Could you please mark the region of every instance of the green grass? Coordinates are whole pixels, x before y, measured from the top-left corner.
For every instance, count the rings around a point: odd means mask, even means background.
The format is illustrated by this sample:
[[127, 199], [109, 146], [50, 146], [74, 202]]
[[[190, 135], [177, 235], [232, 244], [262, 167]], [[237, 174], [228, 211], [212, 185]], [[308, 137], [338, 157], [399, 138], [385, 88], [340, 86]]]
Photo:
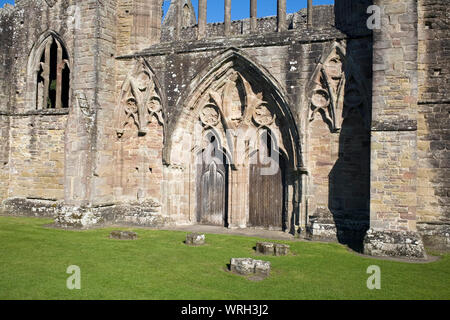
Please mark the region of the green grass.
[[[189, 247], [183, 244], [186, 232], [161, 231], [138, 229], [139, 240], [133, 241], [120, 241], [107, 238], [112, 229], [101, 229], [85, 231], [67, 231], [43, 227], [52, 220], [32, 218], [0, 217], [0, 299], [199, 299], [247, 299], [251, 300], [268, 299], [450, 299], [450, 254], [444, 254], [438, 262], [418, 264], [371, 259], [356, 255], [339, 244], [329, 243], [290, 242], [293, 255], [282, 257], [263, 257], [271, 262], [273, 271], [270, 277], [257, 283], [224, 270], [232, 257], [256, 257], [252, 248], [259, 239], [237, 236], [207, 234], [207, 247]], [[66, 270], [71, 264], [81, 267], [81, 290], [67, 290], [66, 285]], [[378, 265], [381, 269], [381, 290], [368, 290], [365, 282], [369, 276], [366, 272], [369, 265]]]

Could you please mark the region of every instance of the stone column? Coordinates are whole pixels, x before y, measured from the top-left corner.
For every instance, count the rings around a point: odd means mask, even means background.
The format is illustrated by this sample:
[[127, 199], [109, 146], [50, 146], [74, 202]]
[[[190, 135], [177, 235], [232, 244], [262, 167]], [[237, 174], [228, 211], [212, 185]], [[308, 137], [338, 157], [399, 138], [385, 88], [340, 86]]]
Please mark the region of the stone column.
[[47, 104], [49, 91], [50, 83], [49, 79], [50, 77], [50, 54], [51, 46], [53, 42], [53, 38], [51, 38], [47, 43], [45, 47], [45, 52], [44, 54], [45, 58], [43, 66], [43, 71], [42, 76], [44, 80], [44, 84], [43, 103], [42, 102], [43, 109], [47, 109]]
[[56, 93], [56, 100], [55, 104], [56, 104], [55, 108], [58, 109], [62, 108], [61, 104], [62, 84], [62, 72], [65, 64], [63, 60], [63, 51], [61, 46], [58, 41], [56, 41], [57, 47], [57, 66]]
[[257, 0], [251, 0], [250, 5], [250, 26], [251, 32], [256, 32], [257, 24]]
[[[417, 32], [417, 0], [375, 0], [374, 4], [381, 7], [382, 17], [381, 29], [373, 30], [374, 46], [371, 142], [371, 179], [370, 228], [364, 240], [364, 249], [367, 254], [376, 255], [403, 256], [418, 258], [426, 257], [421, 238], [416, 229], [417, 187], [417, 99], [418, 95], [417, 60], [418, 41]], [[395, 21], [395, 30], [389, 21]]]
[[313, 5], [312, 0], [308, 0], [307, 5], [307, 24], [308, 28], [311, 28], [313, 24]]
[[286, 31], [287, 27], [286, 22], [286, 0], [278, 0], [278, 9], [277, 13], [278, 27], [278, 32], [281, 32]]
[[199, 14], [198, 21], [198, 38], [201, 39], [205, 37], [206, 35], [207, 15], [207, 0], [199, 0], [199, 6], [198, 10], [199, 10], [198, 16]]
[[225, 28], [224, 32], [227, 37], [231, 32], [231, 0], [225, 0], [224, 7], [225, 12], [224, 13], [224, 18]]

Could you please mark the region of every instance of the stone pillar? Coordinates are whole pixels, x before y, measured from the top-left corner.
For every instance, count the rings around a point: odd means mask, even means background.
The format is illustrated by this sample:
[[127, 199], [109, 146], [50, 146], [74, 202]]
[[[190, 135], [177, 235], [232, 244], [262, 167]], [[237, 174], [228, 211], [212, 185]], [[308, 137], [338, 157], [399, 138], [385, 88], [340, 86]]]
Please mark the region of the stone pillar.
[[61, 104], [62, 84], [62, 71], [64, 67], [63, 55], [63, 51], [61, 46], [58, 41], [56, 41], [57, 47], [57, 61], [56, 65], [57, 67], [56, 76], [56, 97], [55, 106], [56, 110], [61, 108]]
[[257, 0], [251, 0], [250, 5], [250, 26], [251, 32], [256, 32], [257, 24]]
[[224, 32], [227, 37], [231, 32], [231, 0], [225, 0], [224, 7], [225, 12], [224, 13], [224, 21], [225, 27]]
[[373, 88], [371, 142], [371, 179], [370, 228], [364, 241], [364, 249], [367, 254], [376, 255], [403, 256], [418, 258], [426, 257], [422, 241], [416, 229], [417, 189], [417, 89], [417, 51], [418, 47], [417, 28], [417, 0], [375, 0], [374, 4], [380, 6], [382, 14], [381, 29], [373, 30], [374, 42]]
[[45, 57], [43, 68], [43, 72], [42, 76], [44, 80], [44, 84], [43, 101], [42, 105], [43, 109], [46, 109], [47, 107], [48, 96], [50, 83], [49, 81], [50, 75], [50, 54], [51, 46], [53, 42], [53, 37], [51, 40], [47, 42], [44, 55]]
[[312, 0], [308, 0], [307, 5], [307, 24], [308, 28], [311, 28], [313, 24], [313, 5]]
[[207, 0], [199, 0], [199, 6], [198, 11], [199, 9], [198, 28], [198, 38], [201, 39], [205, 37], [206, 35], [207, 15]]
[[286, 0], [278, 0], [278, 12], [277, 16], [278, 24], [278, 32], [281, 32], [286, 31], [287, 27], [286, 22]]

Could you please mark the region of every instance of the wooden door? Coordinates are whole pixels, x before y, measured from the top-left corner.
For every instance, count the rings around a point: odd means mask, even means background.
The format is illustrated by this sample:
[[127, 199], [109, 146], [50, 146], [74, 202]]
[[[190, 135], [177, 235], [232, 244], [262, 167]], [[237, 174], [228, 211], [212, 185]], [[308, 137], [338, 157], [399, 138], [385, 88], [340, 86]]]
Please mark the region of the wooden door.
[[197, 222], [201, 224], [223, 226], [226, 224], [227, 210], [227, 203], [226, 198], [228, 185], [227, 168], [225, 162], [216, 158], [208, 162], [205, 162], [198, 166], [197, 183]]
[[[254, 154], [249, 169], [249, 188], [250, 192], [249, 197], [249, 218], [248, 225], [251, 227], [261, 227], [267, 229], [284, 230], [284, 199], [285, 195], [284, 176], [284, 161], [278, 153], [278, 159], [277, 172], [273, 174], [267, 174], [270, 166], [266, 157], [270, 155], [268, 150], [272, 147], [268, 145], [268, 148]], [[277, 152], [272, 149], [270, 152]]]

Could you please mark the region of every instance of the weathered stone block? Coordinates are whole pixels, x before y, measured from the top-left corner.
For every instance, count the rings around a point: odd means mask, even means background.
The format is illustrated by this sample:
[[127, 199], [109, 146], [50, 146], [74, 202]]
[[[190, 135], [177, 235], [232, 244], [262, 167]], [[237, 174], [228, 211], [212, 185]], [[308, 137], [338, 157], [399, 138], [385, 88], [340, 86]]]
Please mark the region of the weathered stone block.
[[194, 233], [189, 233], [191, 234], [187, 234], [186, 238], [186, 242], [184, 242], [188, 245], [192, 245], [195, 246], [204, 245], [205, 243], [205, 236], [204, 234]]
[[275, 256], [284, 256], [289, 254], [289, 252], [290, 246], [285, 244], [275, 244], [275, 248], [274, 252]]
[[271, 266], [270, 262], [259, 260], [254, 260], [254, 266], [255, 264], [254, 273], [258, 276], [263, 276], [265, 277], [270, 275]]
[[268, 255], [283, 256], [288, 254], [290, 246], [288, 245], [276, 243], [266, 242], [258, 242], [256, 245], [256, 251], [261, 254]]
[[274, 244], [269, 242], [258, 242], [256, 245], [256, 251], [259, 253], [266, 255], [274, 255]]
[[254, 274], [258, 276], [266, 277], [270, 275], [271, 265], [269, 261], [256, 260], [249, 258], [232, 258], [230, 264], [230, 271], [242, 275], [250, 275]]
[[110, 233], [110, 237], [111, 239], [128, 240], [136, 240], [137, 238], [137, 234], [134, 232], [129, 231], [125, 231], [115, 230]]
[[403, 257], [415, 259], [426, 259], [426, 254], [421, 237], [417, 232], [389, 230], [377, 230], [372, 228], [368, 230], [364, 240], [364, 253], [369, 255], [378, 256], [382, 256]]
[[232, 258], [231, 261], [230, 266], [230, 270], [235, 273], [241, 274], [242, 275], [246, 275], [253, 274], [255, 269], [255, 263], [253, 259], [249, 258]]

